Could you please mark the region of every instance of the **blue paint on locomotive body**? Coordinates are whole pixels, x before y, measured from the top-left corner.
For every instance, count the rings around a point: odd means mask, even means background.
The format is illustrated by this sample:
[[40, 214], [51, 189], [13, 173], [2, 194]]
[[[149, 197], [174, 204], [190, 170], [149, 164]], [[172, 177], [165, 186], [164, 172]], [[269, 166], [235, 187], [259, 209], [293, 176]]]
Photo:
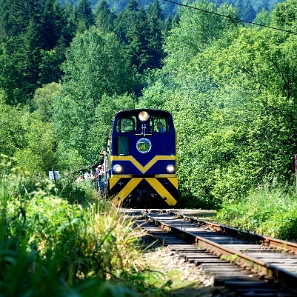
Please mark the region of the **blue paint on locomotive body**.
[[176, 137], [173, 120], [171, 115], [168, 111], [153, 109], [136, 109], [121, 111], [115, 115], [108, 147], [108, 158], [109, 194], [116, 197], [120, 202], [129, 201], [135, 203], [140, 201], [144, 205], [153, 205], [157, 206], [166, 205], [175, 205], [177, 200], [178, 182], [176, 176]]

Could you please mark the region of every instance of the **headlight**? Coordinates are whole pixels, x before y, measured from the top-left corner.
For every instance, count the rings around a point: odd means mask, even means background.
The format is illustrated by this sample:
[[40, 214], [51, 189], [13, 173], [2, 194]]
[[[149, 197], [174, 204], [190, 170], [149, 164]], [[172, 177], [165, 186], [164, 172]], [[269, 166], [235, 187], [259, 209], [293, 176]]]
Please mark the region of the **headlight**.
[[145, 111], [141, 111], [138, 116], [139, 120], [143, 122], [147, 121], [149, 118], [149, 114]]
[[113, 171], [116, 173], [121, 173], [122, 171], [122, 166], [118, 164], [117, 164], [113, 166]]
[[175, 167], [173, 165], [169, 165], [166, 167], [166, 171], [169, 173], [173, 173], [175, 171]]

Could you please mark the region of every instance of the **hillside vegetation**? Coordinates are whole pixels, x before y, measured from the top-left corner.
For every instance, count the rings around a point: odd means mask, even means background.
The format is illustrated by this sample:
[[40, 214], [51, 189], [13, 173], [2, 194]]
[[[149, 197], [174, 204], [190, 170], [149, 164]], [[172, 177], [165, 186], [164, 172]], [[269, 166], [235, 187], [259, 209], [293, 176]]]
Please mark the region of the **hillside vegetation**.
[[17, 159], [18, 165], [24, 166], [33, 175], [44, 175], [53, 168], [61, 172], [62, 177], [80, 168], [96, 163], [103, 149], [114, 113], [121, 109], [137, 107], [167, 108], [173, 114], [178, 135], [180, 194], [180, 206], [219, 208], [226, 203], [237, 203], [246, 197], [250, 190], [263, 187], [280, 187], [288, 192], [294, 184], [293, 158], [296, 152], [296, 21], [296, 1], [290, 0], [277, 4], [271, 12], [261, 10], [254, 20], [264, 26], [248, 25], [238, 21], [239, 15], [237, 7], [224, 3], [219, 5], [203, 0], [191, 4], [195, 9], [181, 6], [173, 19], [165, 16], [160, 2], [156, 0], [146, 7], [140, 6], [136, 0], [131, 0], [122, 12], [115, 14], [103, 0], [94, 11], [86, 0], [82, 0], [74, 7], [69, 4], [62, 6], [54, 0], [30, 1], [26, 6], [19, 0], [13, 2], [0, 0], [0, 89], [1, 153]]
[[[242, 0], [211, 0], [209, 1], [219, 6], [224, 3], [231, 4], [238, 9], [241, 18], [245, 20], [252, 21], [257, 13], [263, 10], [271, 11], [277, 3], [283, 2], [283, 0], [250, 0], [246, 1]], [[127, 6], [130, 0], [107, 0], [107, 3], [111, 10], [117, 13], [122, 12]], [[165, 0], [159, 1], [166, 16], [170, 15], [173, 16], [176, 14], [177, 8], [175, 4], [168, 1]], [[59, 3], [63, 5], [70, 3], [73, 5], [78, 5], [80, 0], [59, 0]], [[147, 7], [154, 1], [152, 0], [139, 0], [139, 5]], [[90, 0], [89, 2], [92, 8], [95, 9], [100, 5], [100, 0]], [[183, 3], [183, 1], [178, 0], [174, 1], [178, 3]], [[196, 2], [194, 1], [189, 1], [189, 3]]]
[[[6, 297], [23, 296], [39, 297], [46, 296], [68, 297], [75, 296], [120, 297], [155, 296], [165, 296], [164, 289], [169, 286], [160, 280], [160, 289], [153, 284], [153, 280], [158, 276], [158, 272], [150, 271], [148, 266], [141, 257], [139, 241], [142, 232], [134, 232], [134, 223], [128, 218], [123, 217], [118, 210], [109, 203], [98, 199], [96, 191], [90, 187], [89, 182], [73, 184], [67, 196], [76, 191], [80, 193], [78, 203], [72, 203], [64, 197], [65, 191], [65, 181], [56, 185], [47, 180], [40, 178], [30, 178], [27, 171], [23, 168], [14, 166], [15, 160], [3, 155], [0, 158], [0, 181], [0, 247], [1, 251], [0, 260], [1, 274], [0, 289], [1, 295]], [[30, 185], [35, 187], [30, 189]]]
[[[178, 7], [173, 15], [167, 12], [158, 0], [149, 3], [116, 1], [124, 6], [118, 12], [103, 0], [97, 5], [86, 0], [79, 0], [75, 6], [68, 2], [62, 5], [55, 0], [0, 0], [0, 192], [0, 264], [1, 270], [0, 291], [3, 296], [94, 296], [163, 296], [165, 292], [154, 287], [143, 272], [145, 268], [137, 261], [136, 240], [131, 223], [122, 219], [110, 205], [102, 202], [90, 184], [74, 182], [77, 171], [99, 161], [115, 112], [136, 107], [166, 109], [173, 114], [178, 144], [179, 207], [212, 208], [218, 210], [218, 219], [244, 229], [286, 239], [296, 240], [296, 192], [294, 170], [294, 156], [297, 151], [297, 75], [297, 19], [296, 0], [287, 0], [270, 7], [251, 1], [257, 14], [252, 19], [262, 27], [241, 22], [240, 0], [233, 5], [219, 1], [213, 2], [202, 0], [191, 3], [191, 7]], [[59, 170], [61, 178], [55, 185], [48, 180], [49, 170]]]

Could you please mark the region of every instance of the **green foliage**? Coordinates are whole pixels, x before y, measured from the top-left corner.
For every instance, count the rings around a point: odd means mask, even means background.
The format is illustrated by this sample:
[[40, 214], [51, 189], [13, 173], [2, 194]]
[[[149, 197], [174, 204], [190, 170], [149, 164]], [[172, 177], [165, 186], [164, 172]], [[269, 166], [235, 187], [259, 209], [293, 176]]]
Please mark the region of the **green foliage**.
[[[63, 84], [63, 94], [55, 100], [54, 107], [54, 127], [58, 143], [58, 152], [65, 157], [61, 159], [64, 164], [68, 162], [68, 168], [74, 165], [78, 168], [77, 159], [83, 160], [79, 164], [84, 163], [88, 164], [96, 162], [99, 153], [103, 148], [107, 136], [106, 132], [106, 123], [110, 126], [111, 120], [116, 110], [114, 108], [121, 108], [119, 104], [114, 107], [112, 103], [106, 101], [102, 102], [104, 96], [114, 97], [116, 102], [116, 97], [132, 91], [133, 81], [133, 73], [127, 61], [125, 52], [113, 34], [104, 35], [94, 28], [79, 35], [75, 38], [66, 56], [66, 61], [63, 67], [65, 74]], [[112, 107], [112, 114], [108, 107], [108, 106]], [[102, 117], [106, 111], [106, 116]], [[104, 122], [103, 126], [99, 125]]]
[[84, 159], [81, 155], [81, 152], [74, 148], [70, 147], [69, 146], [66, 142], [66, 141], [61, 140], [57, 146], [56, 152], [57, 154], [57, 166], [54, 168], [59, 168], [59, 170], [70, 171], [74, 171], [85, 166], [86, 161]]
[[56, 163], [56, 158], [55, 154], [53, 150], [54, 138], [51, 123], [43, 123], [39, 118], [34, 116], [27, 113], [25, 117], [23, 114], [23, 121], [22, 123], [25, 129], [24, 137], [26, 138], [27, 145], [17, 150], [14, 155], [17, 157], [19, 164], [25, 166], [28, 170], [34, 174], [43, 174], [55, 167]]
[[78, 21], [78, 31], [81, 32], [90, 28], [95, 23], [93, 14], [92, 9], [88, 1], [86, 0], [79, 0], [76, 7], [76, 13]]
[[63, 175], [61, 179], [57, 181], [55, 185], [57, 194], [62, 198], [66, 200], [71, 204], [78, 204], [84, 207], [89, 207], [94, 204], [98, 202], [98, 193], [94, 190], [94, 186], [90, 180], [84, 180], [76, 183], [77, 174], [73, 173], [68, 173], [68, 175]]
[[0, 89], [5, 92], [5, 103], [12, 105], [23, 104], [28, 102], [29, 98], [28, 93], [23, 91], [27, 90], [26, 88], [27, 84], [24, 78], [24, 67], [23, 63], [24, 59], [21, 52], [24, 46], [24, 40], [20, 37], [10, 37], [0, 44]]
[[36, 112], [40, 118], [43, 122], [52, 122], [53, 120], [53, 107], [55, 98], [61, 96], [62, 89], [60, 84], [54, 83], [49, 83], [51, 84], [46, 85], [42, 88], [37, 89], [35, 92], [33, 99], [32, 106], [36, 111]]
[[22, 1], [17, 0], [15, 1], [1, 1], [5, 9], [0, 10], [0, 26], [3, 30], [0, 40], [0, 88], [4, 90], [6, 95], [6, 103], [13, 105], [30, 103], [35, 89], [46, 83], [57, 81], [61, 78], [62, 73], [59, 68], [64, 59], [65, 48], [69, 45], [74, 32], [72, 24], [56, 0], [29, 1], [25, 6]]
[[184, 8], [182, 11], [182, 16], [179, 22], [179, 24], [172, 29], [165, 43], [165, 50], [168, 54], [166, 61], [169, 66], [172, 64], [178, 66], [184, 63], [188, 64], [195, 55], [203, 50], [217, 39], [220, 38], [224, 30], [230, 30], [235, 26], [237, 22], [231, 19], [227, 19], [219, 17], [214, 13], [222, 13], [231, 17], [237, 17], [236, 12], [234, 8], [223, 5], [218, 9], [214, 4], [210, 3], [206, 0], [201, 0], [193, 5], [199, 9], [214, 12], [213, 14], [208, 14], [202, 11], [195, 11], [195, 13], [190, 9]]
[[105, 33], [112, 32], [113, 30], [113, 24], [116, 17], [115, 13], [112, 12], [109, 8], [106, 1], [105, 0], [101, 0], [95, 13], [96, 17], [96, 23], [97, 27]]
[[158, 0], [148, 7], [147, 13], [144, 8], [139, 6], [138, 1], [131, 0], [125, 10], [119, 15], [115, 21], [115, 32], [118, 37], [125, 45], [131, 65], [136, 69], [138, 74], [143, 74], [148, 69], [160, 68], [162, 63], [161, 61], [164, 56], [162, 45], [163, 41], [162, 31], [163, 13]]
[[[186, 10], [181, 12], [179, 23], [175, 25], [165, 42], [168, 55], [163, 68], [150, 76], [139, 105], [167, 109], [173, 113], [178, 138], [179, 175], [182, 205], [193, 207], [213, 207], [226, 202], [237, 202], [244, 198], [248, 190], [254, 188], [259, 184], [270, 183], [277, 179], [280, 184], [286, 185], [292, 183], [292, 159], [296, 151], [296, 109], [296, 78], [294, 74], [296, 61], [295, 52], [296, 36], [267, 29], [244, 28], [235, 22], [225, 22], [214, 17], [211, 23], [204, 21], [205, 16], [199, 11], [194, 15]], [[201, 0], [196, 7], [211, 9], [215, 11], [215, 7]], [[216, 10], [229, 11], [230, 16], [235, 13], [232, 7], [223, 5]], [[273, 24], [275, 16], [273, 12], [270, 19]]]
[[257, 189], [249, 193], [249, 195], [236, 204], [224, 204], [223, 208], [218, 211], [217, 218], [220, 222], [228, 224], [244, 230], [273, 237], [292, 241], [296, 241], [297, 237], [296, 228], [296, 194], [295, 189], [288, 189], [285, 192], [283, 188], [259, 185]]
[[27, 143], [24, 136], [25, 130], [22, 119], [23, 115], [21, 110], [17, 108], [13, 108], [7, 105], [0, 101], [0, 127], [1, 125], [0, 134], [0, 143], [1, 153], [9, 156], [13, 156], [17, 149], [24, 147]]
[[15, 156], [19, 165], [27, 167], [33, 174], [43, 174], [56, 165], [56, 157], [53, 148], [54, 140], [51, 123], [43, 123], [36, 115], [32, 115], [26, 110], [0, 103], [0, 123], [2, 128], [0, 133], [2, 144], [0, 140], [1, 153], [11, 157]]
[[11, 163], [15, 161], [3, 155], [1, 159], [0, 210], [0, 245], [1, 249], [0, 264], [2, 273], [0, 285], [1, 295], [6, 296], [88, 296], [95, 294], [99, 296], [139, 296], [139, 292], [149, 292], [151, 288], [142, 275], [142, 268], [138, 253], [136, 249], [138, 237], [133, 231], [133, 222], [121, 216], [118, 210], [105, 202], [97, 200], [89, 203], [87, 209], [78, 204], [70, 204], [65, 200], [51, 194], [54, 185], [48, 182], [32, 186], [23, 192], [24, 187], [30, 186], [26, 171], [21, 168], [13, 167]]

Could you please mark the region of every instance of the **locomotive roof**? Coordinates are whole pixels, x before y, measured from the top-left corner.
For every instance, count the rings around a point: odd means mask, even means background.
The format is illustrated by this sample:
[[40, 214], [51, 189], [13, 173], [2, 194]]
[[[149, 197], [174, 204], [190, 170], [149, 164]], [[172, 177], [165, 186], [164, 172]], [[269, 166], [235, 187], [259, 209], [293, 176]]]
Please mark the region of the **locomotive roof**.
[[141, 108], [137, 109], [132, 109], [122, 110], [116, 113], [115, 116], [116, 117], [121, 114], [137, 114], [142, 111], [145, 111], [149, 113], [160, 114], [165, 114], [171, 116], [170, 112], [166, 111], [167, 110], [157, 109], [146, 108], [140, 109]]

